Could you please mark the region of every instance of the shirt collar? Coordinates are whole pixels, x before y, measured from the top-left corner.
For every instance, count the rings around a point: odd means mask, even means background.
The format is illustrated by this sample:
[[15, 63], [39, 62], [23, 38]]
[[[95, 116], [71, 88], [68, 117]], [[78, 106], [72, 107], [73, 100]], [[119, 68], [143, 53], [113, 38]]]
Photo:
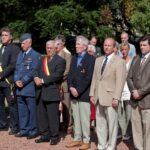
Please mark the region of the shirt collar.
[[31, 48], [30, 48], [24, 53], [28, 54], [30, 52]]
[[142, 55], [142, 59], [143, 58], [147, 59], [149, 57], [150, 53], [150, 52], [144, 55]]
[[108, 58], [108, 61], [113, 57], [114, 53], [113, 51], [113, 53], [109, 55], [106, 55], [104, 56]]
[[83, 58], [85, 56], [86, 52], [87, 51], [83, 51], [80, 55], [79, 53], [78, 56]]

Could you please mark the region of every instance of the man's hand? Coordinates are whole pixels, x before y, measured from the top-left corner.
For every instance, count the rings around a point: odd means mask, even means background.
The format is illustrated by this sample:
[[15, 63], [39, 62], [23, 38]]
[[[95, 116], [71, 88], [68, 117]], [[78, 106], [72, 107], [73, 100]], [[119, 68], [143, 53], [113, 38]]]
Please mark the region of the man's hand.
[[114, 108], [118, 107], [119, 103], [117, 99], [113, 99], [112, 102], [112, 107]]
[[23, 84], [21, 80], [17, 80], [15, 83], [17, 87], [22, 88], [23, 86]]
[[95, 104], [94, 97], [92, 96], [90, 96], [90, 101], [94, 106]]
[[36, 78], [35, 76], [34, 81], [37, 86], [42, 86], [43, 83], [41, 78], [37, 77]]
[[133, 90], [132, 93], [133, 98], [136, 100], [140, 100], [142, 97], [139, 95], [138, 90]]
[[70, 87], [70, 91], [71, 93], [74, 97], [78, 97], [79, 95], [77, 91], [74, 87]]

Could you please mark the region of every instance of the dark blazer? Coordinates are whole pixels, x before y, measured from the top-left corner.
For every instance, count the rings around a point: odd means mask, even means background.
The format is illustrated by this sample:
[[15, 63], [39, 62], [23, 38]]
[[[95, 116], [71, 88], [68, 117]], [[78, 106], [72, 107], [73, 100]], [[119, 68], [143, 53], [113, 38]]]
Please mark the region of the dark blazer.
[[137, 89], [140, 95], [141, 97], [142, 95], [142, 99], [137, 101], [132, 98], [131, 99], [131, 105], [134, 107], [139, 106], [141, 108], [145, 109], [149, 109], [150, 107], [150, 54], [146, 61], [142, 66], [140, 66], [141, 60], [141, 56], [135, 56], [131, 64], [131, 65], [128, 76], [127, 81], [130, 92], [131, 91], [135, 89]]
[[2, 58], [1, 63], [3, 71], [1, 72], [0, 73], [1, 80], [0, 81], [0, 87], [7, 87], [10, 85], [6, 82], [5, 78], [7, 78], [10, 83], [13, 83], [13, 78], [15, 67], [18, 54], [20, 52], [20, 48], [16, 45], [13, 43], [9, 43], [11, 44], [7, 44], [5, 47], [4, 53], [2, 54]]
[[80, 99], [82, 101], [89, 102], [90, 98], [89, 100], [89, 92], [92, 78], [93, 70], [94, 70], [95, 58], [87, 53], [86, 53], [82, 60], [78, 66], [77, 68], [77, 60], [78, 56], [77, 54], [73, 57], [71, 65], [70, 70], [68, 77], [68, 85], [69, 89], [71, 87], [77, 88], [76, 89], [79, 95], [77, 98], [73, 97], [73, 95], [71, 95], [71, 98], [74, 99]]
[[30, 96], [35, 97], [35, 92], [34, 75], [34, 71], [39, 64], [40, 54], [35, 51], [36, 50], [31, 49], [25, 57], [23, 59], [23, 52], [20, 52], [17, 59], [16, 67], [14, 77], [14, 79], [15, 83], [17, 80], [21, 80], [23, 82], [23, 86], [22, 88], [18, 88], [17, 86], [16, 90], [17, 88], [16, 94], [22, 96]]
[[47, 76], [44, 72], [43, 65], [44, 56], [43, 58], [42, 58], [39, 66], [35, 72], [34, 78], [35, 77], [39, 77], [43, 79], [44, 83], [41, 88], [37, 88], [36, 95], [37, 99], [39, 99], [39, 95], [43, 101], [60, 101], [60, 95], [59, 86], [61, 83], [63, 78], [63, 74], [65, 70], [66, 62], [64, 59], [57, 55], [54, 55], [54, 56], [50, 62], [48, 64], [48, 68], [50, 73], [51, 74]]

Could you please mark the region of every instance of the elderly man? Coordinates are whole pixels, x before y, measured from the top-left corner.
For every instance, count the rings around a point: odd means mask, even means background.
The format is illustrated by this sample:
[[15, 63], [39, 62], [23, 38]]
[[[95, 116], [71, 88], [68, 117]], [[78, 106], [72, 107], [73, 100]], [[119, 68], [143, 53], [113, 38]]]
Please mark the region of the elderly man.
[[88, 39], [83, 36], [77, 36], [76, 43], [76, 55], [74, 55], [70, 69], [70, 71], [68, 77], [68, 85], [70, 93], [72, 99], [71, 101], [71, 105], [73, 113], [74, 125], [74, 140], [65, 147], [69, 148], [79, 146], [81, 146], [79, 148], [80, 150], [84, 150], [90, 148], [90, 103], [89, 92], [94, 66], [95, 61], [94, 57], [88, 54], [86, 50], [87, 50], [88, 44], [89, 43]]
[[56, 53], [64, 59], [65, 59], [66, 63], [65, 71], [63, 77], [63, 81], [61, 87], [62, 94], [63, 100], [62, 98], [63, 107], [62, 105], [63, 109], [62, 107], [63, 112], [62, 110], [63, 116], [63, 127], [65, 131], [69, 133], [71, 128], [72, 122], [72, 118], [70, 102], [70, 98], [69, 94], [67, 81], [68, 75], [70, 69], [71, 59], [72, 57], [70, 52], [66, 49], [65, 44], [66, 40], [64, 36], [62, 35], [57, 35], [55, 39]]
[[[129, 47], [130, 47], [128, 55], [132, 58], [135, 56], [136, 56], [136, 50], [134, 45], [128, 42], [129, 38], [129, 36], [127, 32], [122, 32], [121, 35], [121, 41], [122, 43], [127, 42], [129, 43]], [[120, 55], [122, 56], [121, 52]]]
[[95, 51], [96, 53], [96, 49], [94, 45], [89, 44], [88, 47], [87, 51], [88, 53], [89, 54], [95, 57], [96, 57], [95, 54], [96, 56]]
[[38, 66], [39, 62], [39, 54], [31, 47], [32, 43], [31, 34], [27, 33], [26, 33], [22, 35], [20, 39], [22, 50], [23, 51], [19, 53], [17, 60], [15, 72], [14, 76], [14, 80], [16, 87], [16, 91], [18, 107], [19, 117], [20, 132], [14, 136], [19, 137], [27, 136], [27, 139], [31, 139], [37, 136], [37, 127], [36, 108], [35, 90], [35, 86], [33, 78], [35, 68]]
[[34, 79], [37, 86], [39, 88], [37, 92], [37, 102], [38, 122], [39, 126], [40, 138], [35, 140], [36, 143], [47, 142], [50, 140], [50, 144], [52, 145], [56, 145], [59, 141], [59, 113], [60, 93], [60, 86], [63, 76], [63, 72], [64, 74], [66, 64], [65, 60], [56, 54], [55, 43], [55, 42], [51, 40], [46, 42], [46, 51], [47, 55], [43, 57], [39, 66], [35, 72]]
[[114, 54], [115, 44], [115, 40], [112, 38], [106, 38], [104, 42], [104, 48], [105, 56], [103, 57], [97, 58], [96, 63], [95, 61], [95, 66], [92, 80], [90, 92], [90, 101], [96, 105], [96, 123], [97, 129], [96, 127], [98, 139], [98, 149], [101, 150], [115, 150], [118, 127], [118, 112], [117, 114], [118, 105], [125, 82], [126, 74], [126, 70], [125, 61], [120, 58]]
[[97, 42], [98, 40], [96, 36], [92, 36], [90, 42], [89, 43], [94, 46], [95, 46], [96, 52], [95, 51], [95, 56], [98, 57], [102, 55], [102, 51], [100, 47], [97, 46]]
[[131, 99], [132, 111], [132, 118], [131, 118], [133, 134], [133, 138], [134, 144], [136, 149], [141, 150], [149, 150], [150, 148], [150, 35], [145, 35], [140, 41], [140, 49], [142, 54], [141, 56], [137, 56], [133, 59], [129, 72], [127, 82], [128, 80], [128, 83], [129, 89], [132, 95]]

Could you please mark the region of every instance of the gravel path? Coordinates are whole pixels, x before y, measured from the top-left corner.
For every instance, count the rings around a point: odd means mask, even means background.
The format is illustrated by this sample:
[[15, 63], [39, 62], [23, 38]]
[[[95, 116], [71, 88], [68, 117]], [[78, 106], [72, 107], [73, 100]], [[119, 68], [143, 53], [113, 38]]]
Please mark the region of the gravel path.
[[[66, 136], [61, 133], [61, 137], [62, 137], [58, 145], [54, 146], [49, 145], [49, 143], [36, 144], [34, 141], [36, 139], [28, 140], [24, 137], [20, 138], [17, 138], [12, 135], [8, 135], [8, 131], [0, 131], [0, 150], [67, 150], [69, 149], [65, 148], [65, 145], [72, 140], [72, 139], [71, 135], [66, 135]], [[123, 143], [122, 141], [118, 141], [117, 148], [117, 150], [134, 150], [132, 141], [131, 140], [127, 143]], [[96, 145], [97, 141], [96, 135], [93, 131], [92, 133], [91, 142], [91, 150], [95, 150], [96, 149]], [[77, 150], [80, 148], [71, 148], [71, 150]]]

